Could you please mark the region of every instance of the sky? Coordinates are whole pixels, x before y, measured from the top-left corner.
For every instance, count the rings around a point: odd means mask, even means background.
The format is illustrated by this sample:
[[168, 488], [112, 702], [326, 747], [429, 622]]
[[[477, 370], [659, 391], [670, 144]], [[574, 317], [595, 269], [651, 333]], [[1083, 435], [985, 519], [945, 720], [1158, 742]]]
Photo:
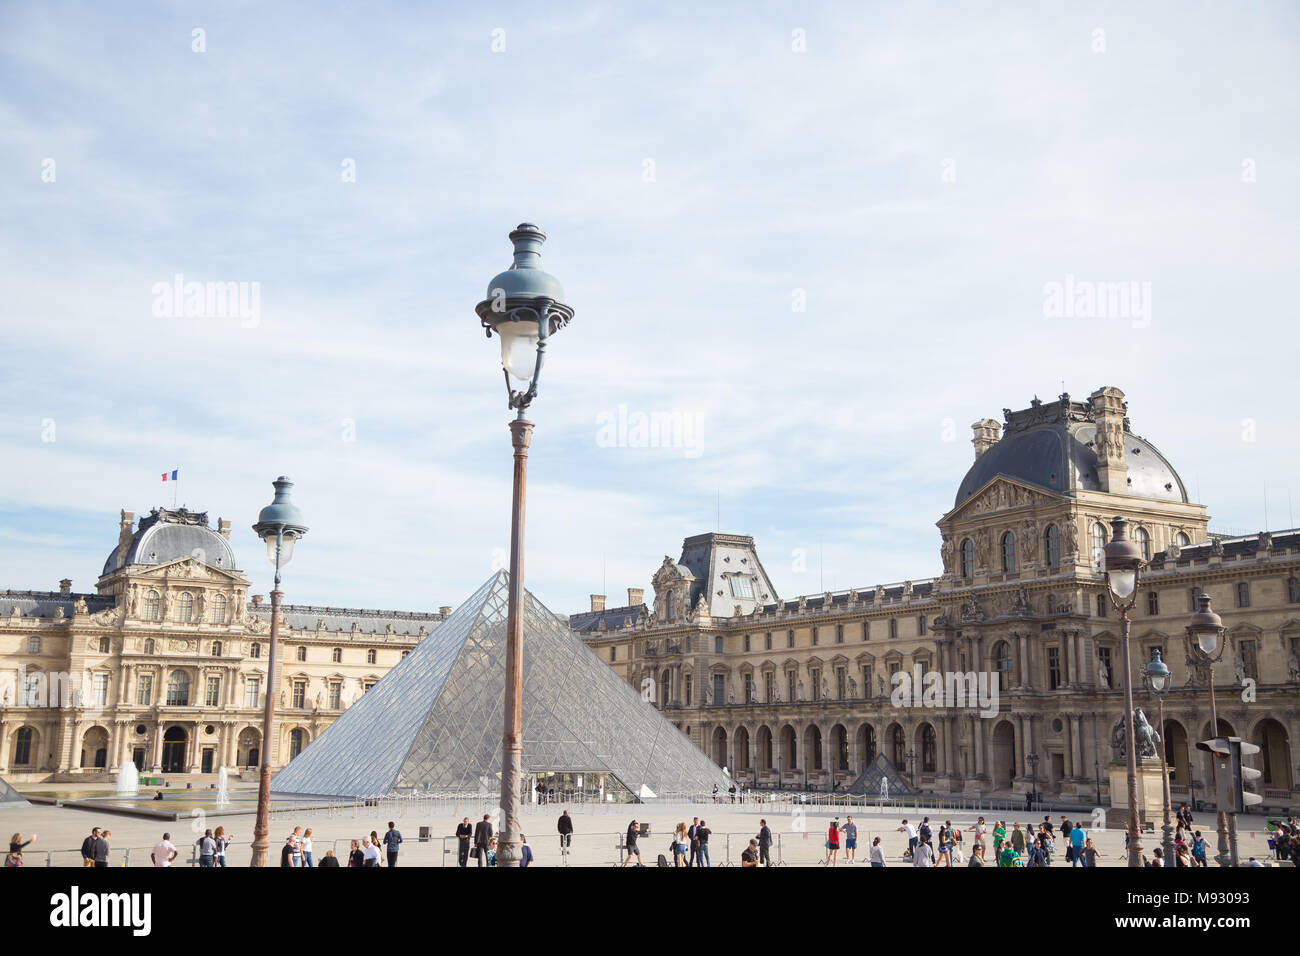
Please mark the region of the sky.
[[[413, 610], [458, 604], [504, 562], [509, 542], [511, 450], [498, 346], [485, 338], [473, 308], [512, 257], [507, 232], [527, 220], [548, 233], [541, 262], [562, 284], [576, 317], [552, 342], [536, 402], [528, 481], [525, 584], [558, 614], [583, 610], [594, 592], [619, 605], [694, 533], [750, 533], [781, 597], [929, 577], [940, 572], [937, 527], [973, 457], [970, 423], [1067, 392], [1079, 400], [1106, 384], [1125, 391], [1134, 430], [1157, 444], [1222, 531], [1289, 528], [1300, 491], [1297, 362], [1300, 11], [1290, 3], [547, 3], [183, 3], [122, 5], [5, 2], [0, 18], [0, 588], [89, 591], [117, 537], [118, 513], [179, 504], [232, 520], [234, 550], [256, 593], [270, 590], [271, 568], [250, 527], [284, 473], [310, 526], [283, 578], [288, 603]], [[164, 296], [179, 274], [184, 282], [243, 283], [249, 309], [190, 313]], [[1133, 294], [1116, 309], [1052, 309], [1051, 289], [1114, 283]], [[681, 425], [654, 448], [632, 424], [653, 418]]]

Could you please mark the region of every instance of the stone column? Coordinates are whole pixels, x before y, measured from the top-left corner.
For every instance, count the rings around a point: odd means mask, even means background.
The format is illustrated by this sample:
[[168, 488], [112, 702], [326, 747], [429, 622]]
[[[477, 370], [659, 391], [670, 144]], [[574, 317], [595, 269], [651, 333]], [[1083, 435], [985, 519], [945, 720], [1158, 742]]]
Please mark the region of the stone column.
[[1028, 752], [1025, 747], [1025, 732], [1024, 728], [1025, 718], [1021, 715], [1015, 715], [1013, 720], [1014, 734], [1013, 763], [1013, 777], [1022, 776], [1026, 765], [1024, 755]]
[[155, 735], [154, 758], [152, 768], [156, 772], [160, 772], [161, 768], [161, 759], [163, 744], [163, 738], [165, 730], [164, 725], [164, 721], [160, 720], [156, 722], [155, 731]]
[[971, 717], [972, 725], [972, 745], [975, 773], [977, 778], [985, 779], [985, 763], [984, 742], [983, 719], [976, 715]]
[[[1033, 727], [1034, 715], [1030, 714], [1023, 717], [1024, 736], [1023, 755], [1027, 755], [1034, 752]], [[1027, 759], [1023, 762], [1023, 769], [1026, 775], [1030, 775], [1032, 772]], [[1039, 753], [1040, 758], [1046, 756]]]

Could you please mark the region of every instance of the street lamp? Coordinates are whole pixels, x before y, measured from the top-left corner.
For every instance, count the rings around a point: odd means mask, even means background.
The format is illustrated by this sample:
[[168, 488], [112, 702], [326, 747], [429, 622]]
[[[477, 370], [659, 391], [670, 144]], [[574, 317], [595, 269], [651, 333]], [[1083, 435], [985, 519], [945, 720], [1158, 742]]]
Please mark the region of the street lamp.
[[1096, 782], [1097, 804], [1099, 807], [1102, 799], [1100, 774], [1099, 759], [1094, 760]]
[[[474, 307], [489, 339], [495, 331], [501, 341], [501, 361], [508, 394], [508, 407], [518, 412], [510, 424], [514, 459], [502, 756], [501, 805], [503, 819], [498, 841], [497, 866], [518, 867], [520, 860], [520, 807], [522, 775], [522, 618], [524, 521], [527, 453], [533, 426], [523, 415], [535, 396], [549, 338], [571, 320], [574, 310], [563, 302], [563, 291], [558, 281], [540, 268], [540, 249], [547, 236], [532, 223], [522, 223], [508, 235], [514, 247], [513, 265], [490, 281], [486, 298]], [[528, 386], [519, 392], [512, 387], [512, 378]]]
[[912, 785], [916, 799], [916, 811], [919, 815], [920, 810], [919, 805], [919, 787], [917, 783], [915, 769], [915, 762], [918, 755], [910, 748], [904, 755], [906, 761], [908, 762]]
[[1158, 706], [1158, 725], [1160, 729], [1160, 745], [1163, 809], [1162, 839], [1165, 866], [1174, 865], [1173, 828], [1170, 817], [1170, 790], [1167, 763], [1167, 746], [1164, 737], [1166, 732], [1163, 714], [1163, 701], [1170, 691], [1172, 684], [1171, 671], [1163, 661], [1160, 650], [1155, 648], [1152, 653], [1152, 659], [1144, 669], [1144, 683], [1148, 691], [1156, 698]]
[[255, 824], [251, 866], [262, 867], [266, 865], [269, 836], [269, 812], [272, 744], [274, 737], [274, 705], [277, 683], [276, 666], [279, 623], [282, 594], [280, 587], [282, 566], [291, 560], [295, 541], [307, 532], [302, 513], [289, 499], [293, 483], [285, 476], [280, 476], [273, 483], [275, 491], [272, 503], [260, 510], [258, 522], [251, 527], [266, 544], [268, 558], [275, 566], [274, 587], [271, 593], [271, 618], [265, 694], [257, 812]]
[[1104, 547], [1106, 584], [1111, 603], [1120, 612], [1121, 628], [1121, 650], [1124, 678], [1126, 761], [1129, 818], [1128, 822], [1129, 852], [1129, 867], [1142, 867], [1139, 814], [1137, 802], [1137, 771], [1133, 717], [1134, 708], [1132, 680], [1129, 652], [1130, 628], [1129, 613], [1135, 605], [1140, 577], [1144, 562], [1140, 548], [1127, 537], [1127, 520], [1120, 515], [1112, 519], [1112, 539]]
[[[1201, 592], [1197, 597], [1198, 609], [1192, 616], [1186, 628], [1187, 642], [1191, 658], [1205, 668], [1207, 674], [1211, 717], [1211, 736], [1217, 738], [1219, 734], [1214, 678], [1214, 665], [1222, 659], [1226, 643], [1223, 639], [1225, 628], [1219, 615], [1212, 609], [1209, 595]], [[1216, 859], [1223, 866], [1227, 866], [1230, 858], [1228, 840], [1228, 820], [1224, 807], [1217, 807], [1218, 855]]]
[[1033, 809], [1036, 802], [1036, 770], [1039, 759], [1039, 755], [1032, 753], [1027, 754], [1025, 759], [1031, 765], [1031, 792], [1029, 800], [1029, 809]]

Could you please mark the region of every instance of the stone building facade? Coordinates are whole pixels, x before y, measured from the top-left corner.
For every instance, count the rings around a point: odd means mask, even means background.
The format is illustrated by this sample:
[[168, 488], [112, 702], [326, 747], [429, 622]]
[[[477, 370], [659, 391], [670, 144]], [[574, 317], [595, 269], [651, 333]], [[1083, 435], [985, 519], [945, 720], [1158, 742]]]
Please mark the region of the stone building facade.
[[[76, 593], [66, 578], [54, 592], [0, 591], [0, 774], [16, 782], [85, 780], [110, 775], [131, 762], [147, 774], [210, 774], [221, 768], [255, 768], [260, 760], [271, 610], [260, 594], [249, 597], [250, 580], [238, 569], [225, 519], [210, 529], [206, 513], [156, 509], [137, 523], [132, 512], [121, 512], [118, 543], [106, 561], [93, 593]], [[271, 762], [277, 767], [295, 756], [451, 611], [447, 607], [430, 614], [293, 605], [283, 605], [276, 686], [270, 690], [278, 700]]]
[[[1135, 702], [1157, 726], [1157, 703], [1142, 687], [1142, 670], [1157, 648], [1174, 673], [1175, 688], [1164, 702], [1164, 732], [1175, 800], [1212, 785], [1212, 770], [1194, 744], [1210, 736], [1207, 676], [1192, 665], [1185, 630], [1198, 593], [1208, 593], [1227, 629], [1227, 650], [1214, 672], [1221, 730], [1260, 743], [1266, 806], [1296, 803], [1300, 710], [1300, 532], [1291, 530], [1233, 538], [1208, 533], [1206, 507], [1190, 502], [1181, 478], [1153, 444], [1132, 432], [1121, 391], [1102, 387], [1082, 403], [1065, 396], [974, 424], [975, 462], [960, 484], [953, 508], [939, 519], [941, 574], [885, 585], [779, 600], [748, 536], [709, 534], [686, 539], [681, 562], [667, 557], [652, 577], [653, 609], [633, 590], [625, 607], [607, 608], [601, 595], [570, 623], [607, 662], [664, 710], [695, 743], [749, 786], [830, 789], [848, 786], [880, 752], [921, 788], [943, 792], [1024, 793], [1036, 782], [1040, 793], [1091, 802], [1107, 790], [1113, 729], [1123, 714], [1119, 620], [1107, 597], [1100, 559], [1113, 516], [1123, 515], [1148, 560], [1130, 629]], [[979, 674], [997, 687], [997, 706], [988, 717], [953, 700], [895, 695], [895, 673]]]

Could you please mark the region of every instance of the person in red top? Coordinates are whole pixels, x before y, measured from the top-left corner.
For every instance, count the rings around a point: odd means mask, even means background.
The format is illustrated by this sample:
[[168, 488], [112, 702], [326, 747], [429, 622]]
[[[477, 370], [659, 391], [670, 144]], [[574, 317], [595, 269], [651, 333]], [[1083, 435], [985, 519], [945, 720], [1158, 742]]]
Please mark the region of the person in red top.
[[827, 840], [827, 849], [828, 853], [827, 862], [828, 867], [837, 865], [837, 856], [839, 848], [839, 823], [837, 818], [829, 826]]

